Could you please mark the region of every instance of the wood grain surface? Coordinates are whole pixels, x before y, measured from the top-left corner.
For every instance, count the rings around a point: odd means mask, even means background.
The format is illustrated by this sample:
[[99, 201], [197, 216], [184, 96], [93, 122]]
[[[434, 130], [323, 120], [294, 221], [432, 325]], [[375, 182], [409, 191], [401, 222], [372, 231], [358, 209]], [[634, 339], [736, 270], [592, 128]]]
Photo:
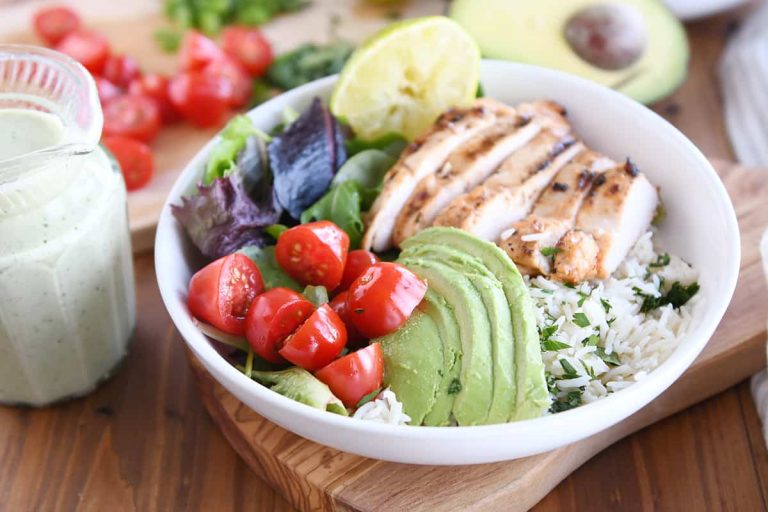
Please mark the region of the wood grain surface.
[[[295, 509], [261, 481], [233, 451], [206, 414], [185, 359], [183, 345], [163, 307], [155, 282], [152, 257], [144, 254], [135, 259], [140, 318], [131, 351], [119, 373], [89, 397], [43, 410], [0, 408], [0, 511], [54, 510], [143, 510], [266, 510], [286, 511]], [[533, 508], [537, 511], [624, 510], [768, 510], [768, 455], [746, 381], [734, 387], [617, 442], [575, 471]], [[709, 156], [729, 159], [733, 157], [722, 125], [716, 74], [717, 61], [727, 35], [744, 10], [689, 25], [688, 31], [692, 46], [691, 74], [681, 90], [654, 108], [678, 126]], [[8, 16], [8, 0], [2, 0], [0, 25], [22, 27], [23, 21]], [[102, 10], [129, 12], [132, 2], [97, 2]], [[755, 275], [743, 292], [759, 298], [763, 280]], [[755, 359], [735, 359], [731, 364], [756, 366], [764, 362], [759, 354]], [[317, 471], [324, 471], [321, 459]], [[310, 457], [307, 464], [319, 462]]]

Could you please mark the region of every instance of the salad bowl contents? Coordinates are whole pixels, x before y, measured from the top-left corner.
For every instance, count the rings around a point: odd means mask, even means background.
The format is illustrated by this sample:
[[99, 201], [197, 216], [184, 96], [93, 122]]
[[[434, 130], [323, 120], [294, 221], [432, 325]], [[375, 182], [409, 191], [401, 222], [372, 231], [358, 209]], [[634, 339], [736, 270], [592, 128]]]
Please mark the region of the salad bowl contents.
[[[738, 270], [738, 234], [732, 207], [715, 173], [701, 154], [675, 129], [646, 109], [614, 92], [572, 76], [524, 65], [479, 60], [476, 53], [465, 51], [467, 85], [433, 90], [424, 111], [419, 98], [430, 92], [428, 77], [417, 75], [399, 49], [397, 25], [361, 47], [340, 75], [293, 90], [234, 120], [190, 164], [174, 187], [159, 225], [156, 246], [158, 278], [166, 305], [190, 348], [218, 381], [255, 411], [302, 436], [349, 452], [409, 463], [462, 464], [512, 459], [559, 447], [609, 427], [650, 402], [686, 369], [705, 344], [728, 305]], [[429, 18], [400, 25], [410, 42], [423, 29], [429, 40], [458, 37], [453, 23], [443, 18]], [[400, 70], [403, 83], [371, 82], [360, 92], [360, 69], [372, 69]], [[353, 112], [361, 97], [394, 97], [398, 108]], [[467, 99], [465, 90], [476, 90], [479, 75], [486, 96]], [[405, 131], [421, 124], [419, 136]]]

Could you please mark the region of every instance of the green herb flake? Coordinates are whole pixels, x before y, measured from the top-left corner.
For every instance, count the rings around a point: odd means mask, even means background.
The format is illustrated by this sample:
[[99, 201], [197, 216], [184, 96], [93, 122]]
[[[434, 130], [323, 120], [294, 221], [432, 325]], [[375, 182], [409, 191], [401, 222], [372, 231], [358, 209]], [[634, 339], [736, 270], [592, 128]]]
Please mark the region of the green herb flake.
[[367, 394], [362, 398], [360, 400], [356, 405], [355, 407], [356, 409], [361, 407], [365, 404], [373, 400], [381, 392], [381, 388], [379, 388]]
[[695, 282], [687, 286], [683, 285], [676, 281], [672, 285], [668, 292], [658, 297], [648, 294], [636, 287], [633, 288], [635, 295], [642, 298], [643, 300], [640, 310], [642, 312], [648, 312], [663, 306], [670, 304], [675, 308], [679, 308], [685, 304], [698, 292], [700, 288], [699, 284]]
[[449, 395], [453, 395], [457, 394], [461, 391], [462, 387], [462, 386], [461, 382], [457, 379], [453, 379], [449, 385], [447, 392]]
[[607, 364], [613, 366], [619, 366], [621, 363], [619, 356], [616, 352], [612, 352], [609, 354], [606, 353], [604, 348], [600, 347], [597, 347], [596, 354]]
[[611, 304], [607, 299], [601, 298], [600, 301], [603, 308], [606, 314], [610, 312], [612, 308]]
[[583, 328], [591, 325], [591, 324], [587, 316], [582, 312], [576, 312], [572, 318], [572, 322], [576, 325]]
[[566, 396], [552, 403], [550, 408], [550, 412], [555, 413], [561, 412], [575, 408], [581, 405], [583, 391], [579, 390], [575, 390], [568, 392]]
[[661, 268], [667, 266], [670, 262], [670, 257], [668, 253], [664, 253], [658, 255], [655, 262], [649, 264], [649, 267], [656, 268]]
[[597, 334], [593, 334], [581, 341], [583, 346], [597, 346], [600, 340], [599, 336]]
[[559, 361], [565, 373], [564, 373], [563, 377], [566, 379], [578, 378], [579, 375], [575, 368], [570, 364], [570, 362], [565, 359], [560, 359]]
[[593, 290], [590, 289], [589, 293], [586, 293], [580, 290], [579, 289], [578, 294], [580, 298], [577, 303], [578, 307], [584, 306], [583, 305], [586, 300], [586, 299], [590, 297]]
[[561, 248], [555, 247], [543, 247], [540, 251], [542, 255], [546, 257], [550, 257], [555, 255], [563, 251]]
[[541, 347], [542, 351], [555, 351], [568, 348], [572, 348], [568, 344], [555, 340], [548, 340], [541, 343]]

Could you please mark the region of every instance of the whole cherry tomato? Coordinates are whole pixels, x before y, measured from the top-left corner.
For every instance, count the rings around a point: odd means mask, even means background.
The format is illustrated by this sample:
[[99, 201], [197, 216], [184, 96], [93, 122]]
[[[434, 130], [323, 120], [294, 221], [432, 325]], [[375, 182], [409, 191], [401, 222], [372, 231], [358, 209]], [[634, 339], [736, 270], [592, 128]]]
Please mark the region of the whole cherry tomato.
[[140, 188], [147, 184], [152, 178], [154, 167], [154, 162], [151, 150], [147, 144], [127, 137], [119, 136], [108, 136], [101, 141], [113, 155], [119, 164], [124, 178], [127, 190], [132, 191]]
[[352, 408], [356, 406], [362, 398], [382, 387], [384, 368], [383, 352], [379, 343], [374, 343], [365, 348], [356, 351], [333, 362], [315, 373], [316, 377], [327, 385], [336, 396], [348, 407]]
[[370, 267], [354, 281], [349, 290], [349, 295], [347, 300], [351, 322], [362, 335], [368, 338], [376, 338], [394, 332], [404, 324], [425, 295], [427, 288], [427, 283], [407, 268], [397, 263], [381, 262]]
[[349, 295], [349, 292], [345, 290], [337, 294], [330, 303], [331, 308], [336, 312], [344, 323], [347, 333], [347, 346], [352, 347], [359, 347], [366, 339], [357, 330], [351, 322], [347, 299]]
[[308, 370], [313, 371], [322, 368], [338, 357], [346, 344], [347, 336], [343, 321], [339, 317], [328, 304], [323, 304], [290, 336], [286, 339], [279, 353], [286, 360]]
[[341, 281], [346, 262], [349, 245], [349, 236], [334, 223], [327, 221], [319, 221], [296, 226], [287, 230], [281, 234], [277, 242], [275, 252], [277, 261], [283, 269], [292, 277], [304, 285], [323, 285], [330, 291], [338, 287]]
[[68, 7], [60, 6], [42, 8], [35, 13], [33, 20], [34, 29], [38, 36], [42, 39], [50, 46], [56, 45], [68, 35], [79, 29], [81, 25], [81, 21], [77, 13]]
[[340, 286], [340, 289], [348, 289], [352, 282], [371, 266], [380, 261], [376, 255], [369, 251], [361, 249], [349, 251]]
[[249, 307], [258, 294], [263, 291], [263, 280], [259, 269], [255, 263], [243, 254], [235, 253], [214, 261], [194, 274], [190, 280], [187, 303], [193, 316], [225, 332], [236, 335], [243, 335], [245, 331], [245, 320]]
[[190, 30], [186, 32], [180, 51], [181, 69], [185, 71], [193, 71], [202, 69], [211, 62], [219, 59], [223, 57], [224, 53], [214, 41], [196, 30]]
[[106, 60], [102, 69], [101, 75], [105, 78], [119, 87], [123, 88], [127, 88], [132, 80], [140, 77], [141, 73], [138, 64], [134, 58], [126, 55], [111, 55]]
[[251, 96], [253, 88], [252, 81], [245, 69], [236, 61], [228, 56], [223, 56], [222, 58], [212, 61], [204, 68], [204, 72], [218, 78], [229, 80], [232, 85], [232, 95], [229, 101], [233, 107], [239, 108], [245, 106], [248, 102]]
[[70, 33], [55, 45], [56, 50], [69, 56], [81, 63], [87, 69], [92, 73], [97, 74], [101, 73], [103, 67], [110, 53], [110, 48], [106, 38], [97, 32], [84, 30], [77, 30]]
[[199, 127], [210, 127], [217, 126], [223, 123], [227, 116], [233, 103], [234, 91], [232, 81], [224, 77], [201, 71], [182, 72], [172, 78], [169, 85], [169, 97], [174, 107], [189, 121]]
[[273, 54], [270, 44], [258, 29], [239, 26], [230, 26], [225, 29], [222, 35], [222, 49], [241, 63], [252, 77], [259, 77], [265, 74], [273, 60]]
[[152, 99], [157, 103], [163, 124], [170, 124], [180, 119], [180, 116], [170, 99], [169, 94], [169, 79], [161, 74], [151, 73], [139, 77], [130, 82], [128, 89], [130, 94], [137, 95], [141, 95]]
[[104, 136], [111, 136], [116, 135], [128, 137], [145, 142], [151, 141], [159, 132], [161, 125], [160, 113], [157, 105], [152, 99], [137, 95], [123, 95], [111, 100], [103, 106], [104, 121], [103, 132]]
[[258, 356], [267, 361], [275, 363], [281, 363], [285, 361], [278, 352], [286, 338], [297, 330], [315, 310], [315, 306], [298, 293], [287, 288], [278, 287], [269, 290], [256, 297], [251, 304], [245, 322], [245, 333], [250, 345]]
[[102, 107], [107, 103], [112, 100], [123, 94], [122, 90], [110, 81], [100, 76], [94, 76], [94, 82], [95, 80], [98, 96]]

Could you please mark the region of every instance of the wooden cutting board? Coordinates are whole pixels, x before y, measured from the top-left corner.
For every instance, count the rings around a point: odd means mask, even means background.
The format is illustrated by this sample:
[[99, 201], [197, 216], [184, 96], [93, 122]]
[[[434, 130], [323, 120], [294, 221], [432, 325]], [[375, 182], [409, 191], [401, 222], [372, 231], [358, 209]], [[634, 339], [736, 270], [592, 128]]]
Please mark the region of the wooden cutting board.
[[768, 169], [748, 170], [722, 162], [716, 162], [736, 209], [742, 237], [741, 273], [732, 303], [709, 344], [687, 372], [659, 398], [625, 421], [590, 438], [548, 453], [510, 462], [458, 467], [405, 465], [368, 459], [322, 446], [288, 432], [258, 415], [231, 395], [209, 375], [189, 351], [188, 358], [197, 379], [202, 398], [210, 414], [233, 447], [256, 473], [300, 510], [430, 510], [528, 510], [569, 474], [603, 449], [631, 433], [713, 395], [748, 377], [766, 365], [766, 322], [768, 318], [768, 297], [759, 250], [759, 240], [768, 225]]
[[[395, 7], [365, 3], [358, 0], [342, 0], [324, 1], [316, 0], [307, 8], [299, 12], [279, 17], [262, 28], [277, 54], [282, 53], [308, 41], [326, 42], [334, 37], [356, 42], [391, 22], [392, 15], [410, 17], [441, 13], [445, 7], [444, 0], [423, 0], [398, 3]], [[79, 0], [72, 6], [84, 17], [86, 26], [97, 30], [107, 36], [114, 51], [127, 54], [137, 59], [143, 71], [171, 74], [177, 69], [177, 56], [162, 52], [154, 41], [153, 34], [159, 28], [167, 25], [159, 10], [162, 4], [161, 0], [131, 0], [122, 4], [100, 0]], [[155, 174], [151, 182], [142, 189], [129, 193], [128, 203], [130, 226], [135, 253], [153, 247], [155, 230], [162, 206], [178, 174], [204, 144], [216, 134], [216, 129], [199, 130], [184, 122], [164, 129], [152, 144], [155, 157]], [[58, 1], [48, 2], [27, 2], [2, 7], [3, 20], [0, 24], [0, 43], [41, 44], [29, 30], [33, 13], [45, 3], [62, 3]]]

